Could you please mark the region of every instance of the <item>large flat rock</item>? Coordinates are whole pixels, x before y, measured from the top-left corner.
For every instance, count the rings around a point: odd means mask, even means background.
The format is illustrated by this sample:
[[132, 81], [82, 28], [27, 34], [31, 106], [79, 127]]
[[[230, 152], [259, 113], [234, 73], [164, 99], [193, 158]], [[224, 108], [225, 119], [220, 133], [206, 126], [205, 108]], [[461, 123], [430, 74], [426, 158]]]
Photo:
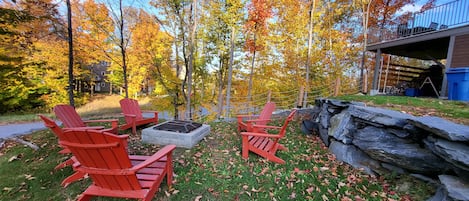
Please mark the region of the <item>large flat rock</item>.
[[469, 183], [465, 182], [454, 176], [448, 175], [439, 175], [439, 178], [443, 186], [444, 186], [448, 193], [449, 197], [454, 198], [452, 199], [459, 200], [468, 201], [469, 199]]
[[436, 154], [448, 162], [451, 163], [457, 167], [462, 169], [469, 172], [469, 145], [465, 144], [465, 143], [449, 141], [445, 139], [435, 138], [430, 136], [423, 141], [429, 149]]
[[418, 143], [416, 143], [409, 139], [403, 139], [376, 127], [369, 126], [359, 130], [354, 134], [353, 143], [372, 158], [376, 160], [396, 165], [411, 171], [419, 173], [430, 174], [437, 173], [447, 169], [446, 163], [442, 163], [442, 159], [437, 156], [427, 149], [422, 148]]
[[345, 162], [351, 165], [355, 168], [359, 169], [363, 169], [366, 173], [373, 175], [376, 173], [372, 170], [375, 169], [379, 169], [380, 167], [380, 163], [375, 160], [371, 159], [368, 155], [356, 147], [352, 145], [347, 145], [336, 141], [332, 141], [329, 147], [330, 152], [334, 154], [338, 160]]
[[349, 110], [350, 114], [354, 117], [362, 119], [373, 123], [377, 123], [386, 126], [397, 127], [402, 128], [407, 124], [407, 120], [415, 118], [414, 116], [400, 112], [396, 111], [379, 108], [354, 105], [350, 105]]
[[409, 120], [410, 123], [420, 128], [430, 132], [443, 138], [453, 141], [462, 141], [469, 142], [469, 126], [464, 125], [455, 123], [438, 117], [428, 116], [418, 117]]

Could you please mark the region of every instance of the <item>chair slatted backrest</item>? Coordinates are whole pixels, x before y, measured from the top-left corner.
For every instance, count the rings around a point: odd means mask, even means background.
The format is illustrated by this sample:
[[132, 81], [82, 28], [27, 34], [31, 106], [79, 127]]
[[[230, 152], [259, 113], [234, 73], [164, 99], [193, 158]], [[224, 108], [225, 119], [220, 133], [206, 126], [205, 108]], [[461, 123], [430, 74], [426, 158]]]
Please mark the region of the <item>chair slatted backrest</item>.
[[61, 141], [61, 144], [68, 147], [80, 163], [80, 167], [76, 167], [78, 171], [82, 171], [89, 174], [95, 185], [106, 189], [117, 190], [140, 190], [142, 188], [137, 178], [136, 173], [128, 170], [132, 165], [128, 154], [126, 150], [126, 140], [121, 138], [118, 136], [111, 133], [103, 132], [92, 130], [70, 130], [63, 132], [67, 139], [68, 140]]
[[284, 124], [281, 129], [278, 135], [279, 135], [281, 139], [282, 138], [285, 136], [286, 132], [286, 130], [290, 121], [292, 121], [295, 114], [297, 110], [295, 109], [291, 111], [291, 112], [286, 119]]
[[[143, 119], [142, 112], [139, 105], [137, 100], [128, 98], [123, 98], [125, 99], [120, 100], [120, 103], [122, 111], [125, 114], [131, 114], [136, 115], [136, 119], [137, 121]], [[132, 118], [130, 117], [125, 117], [126, 122], [128, 123], [132, 122]]]
[[56, 105], [53, 110], [58, 119], [63, 123], [65, 127], [69, 128], [78, 127], [86, 127], [86, 125], [76, 111], [74, 107], [70, 105], [60, 104], [61, 105]]
[[43, 121], [46, 127], [47, 127], [52, 130], [55, 135], [59, 138], [59, 140], [64, 138], [63, 134], [63, 130], [57, 125], [55, 121], [43, 115], [38, 115]]
[[255, 123], [261, 125], [266, 125], [270, 120], [273, 113], [275, 111], [276, 105], [274, 102], [267, 102], [264, 107], [263, 109], [259, 115], [258, 119], [266, 119], [266, 121], [262, 121]]

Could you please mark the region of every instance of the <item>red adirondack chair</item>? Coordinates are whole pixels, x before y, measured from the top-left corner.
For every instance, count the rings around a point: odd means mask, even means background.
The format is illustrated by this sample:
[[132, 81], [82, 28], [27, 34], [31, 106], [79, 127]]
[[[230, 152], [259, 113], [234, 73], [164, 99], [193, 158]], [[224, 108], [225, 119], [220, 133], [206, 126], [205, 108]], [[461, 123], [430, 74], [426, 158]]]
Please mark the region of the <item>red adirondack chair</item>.
[[[125, 130], [131, 128], [132, 128], [132, 134], [136, 134], [136, 130], [137, 126], [145, 125], [146, 124], [153, 123], [157, 124], [158, 122], [158, 112], [156, 111], [142, 111], [139, 106], [138, 101], [134, 99], [125, 98], [121, 100], [120, 99], [120, 104], [126, 123], [127, 124], [121, 125], [120, 129]], [[144, 118], [141, 112], [145, 112], [154, 113], [154, 117], [150, 118]]]
[[[44, 125], [52, 130], [54, 134], [58, 137], [60, 143], [60, 140], [66, 138], [63, 134], [63, 130], [51, 119], [43, 115], [37, 115], [44, 121]], [[82, 178], [86, 175], [85, 174], [81, 172], [76, 172], [62, 181], [61, 185], [65, 187], [69, 185], [69, 184]], [[75, 164], [76, 162], [75, 158], [72, 157], [68, 159], [65, 162], [61, 163], [54, 168], [56, 170]], [[71, 151], [66, 147], [61, 145], [62, 149], [62, 150], [58, 152], [61, 154], [71, 154]]]
[[[60, 105], [56, 105], [53, 110], [58, 119], [62, 122], [65, 128], [81, 128], [101, 130], [106, 132], [110, 132], [116, 134], [118, 133], [118, 119], [111, 119], [93, 120], [89, 120], [83, 121], [76, 111], [74, 107], [69, 105], [62, 104]], [[102, 126], [89, 126], [86, 124], [91, 123], [99, 123], [101, 122], [105, 122], [111, 123], [111, 128], [106, 128]]]
[[267, 102], [259, 115], [237, 115], [238, 131], [239, 132], [237, 133], [246, 131], [251, 132], [253, 128], [252, 125], [265, 125], [269, 122], [270, 122], [272, 114], [275, 110], [276, 106], [274, 102]]
[[[276, 156], [275, 155], [278, 150], [287, 150], [284, 146], [279, 143], [280, 139], [284, 138], [288, 124], [293, 118], [297, 110], [293, 110], [289, 115], [285, 121], [284, 125], [281, 127], [262, 125], [255, 125], [253, 126], [259, 128], [258, 130], [266, 129], [271, 130], [271, 129], [278, 130], [278, 134], [272, 134], [261, 132], [242, 132], [242, 157], [246, 159], [248, 158], [249, 150], [269, 160], [280, 164], [284, 164], [285, 162], [284, 160]], [[253, 130], [257, 130], [256, 128]]]
[[71, 151], [76, 158], [79, 164], [75, 169], [80, 172], [87, 173], [93, 182], [80, 196], [78, 200], [89, 200], [94, 196], [100, 196], [126, 198], [132, 198], [142, 200], [151, 200], [158, 189], [165, 176], [166, 176], [168, 186], [171, 186], [173, 173], [172, 158], [172, 152], [175, 148], [175, 145], [167, 145], [151, 156], [129, 156], [125, 147], [126, 140], [119, 136], [110, 133], [93, 130], [68, 130], [63, 133], [67, 138], [67, 140], [61, 140], [60, 143]]

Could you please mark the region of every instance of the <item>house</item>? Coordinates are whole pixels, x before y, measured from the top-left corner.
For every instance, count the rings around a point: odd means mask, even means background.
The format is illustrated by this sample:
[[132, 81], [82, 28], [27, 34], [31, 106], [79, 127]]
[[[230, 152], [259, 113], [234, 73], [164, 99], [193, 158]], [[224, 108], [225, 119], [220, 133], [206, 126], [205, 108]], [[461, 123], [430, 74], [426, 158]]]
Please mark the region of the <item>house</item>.
[[[416, 84], [419, 89], [426, 87], [430, 87], [430, 94], [434, 94], [438, 97], [447, 97], [454, 100], [454, 96], [459, 96], [468, 94], [469, 86], [464, 83], [456, 83], [452, 77], [448, 80], [448, 75], [452, 75], [453, 72], [465, 73], [469, 74], [469, 0], [456, 0], [433, 8], [422, 12], [414, 13], [412, 18], [404, 23], [394, 23], [397, 25], [387, 27], [380, 29], [370, 27], [369, 40], [365, 50], [376, 53], [372, 87], [370, 94], [377, 94], [380, 90], [389, 86], [385, 82], [396, 84], [403, 81]], [[382, 54], [418, 59], [429, 61], [433, 61], [435, 65], [423, 66], [411, 66], [390, 62], [390, 65], [385, 67], [381, 65]], [[465, 100], [461, 99], [456, 98], [456, 100]]]
[[77, 90], [82, 92], [103, 93], [109, 93], [112, 87], [111, 83], [107, 81], [107, 75], [109, 74], [108, 69], [110, 65], [110, 63], [109, 62], [101, 61], [101, 62], [90, 65], [86, 67], [89, 72], [88, 76], [76, 82], [78, 87]]

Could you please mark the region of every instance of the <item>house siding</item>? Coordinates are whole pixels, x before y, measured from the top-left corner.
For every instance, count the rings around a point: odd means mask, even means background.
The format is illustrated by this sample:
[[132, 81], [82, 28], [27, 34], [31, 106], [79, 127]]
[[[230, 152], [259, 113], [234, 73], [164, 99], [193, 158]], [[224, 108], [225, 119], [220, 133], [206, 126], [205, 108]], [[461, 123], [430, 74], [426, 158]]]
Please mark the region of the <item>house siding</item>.
[[469, 67], [469, 34], [465, 34], [467, 35], [463, 35], [457, 36], [455, 37], [455, 41], [452, 58], [451, 67], [452, 68], [456, 68]]

